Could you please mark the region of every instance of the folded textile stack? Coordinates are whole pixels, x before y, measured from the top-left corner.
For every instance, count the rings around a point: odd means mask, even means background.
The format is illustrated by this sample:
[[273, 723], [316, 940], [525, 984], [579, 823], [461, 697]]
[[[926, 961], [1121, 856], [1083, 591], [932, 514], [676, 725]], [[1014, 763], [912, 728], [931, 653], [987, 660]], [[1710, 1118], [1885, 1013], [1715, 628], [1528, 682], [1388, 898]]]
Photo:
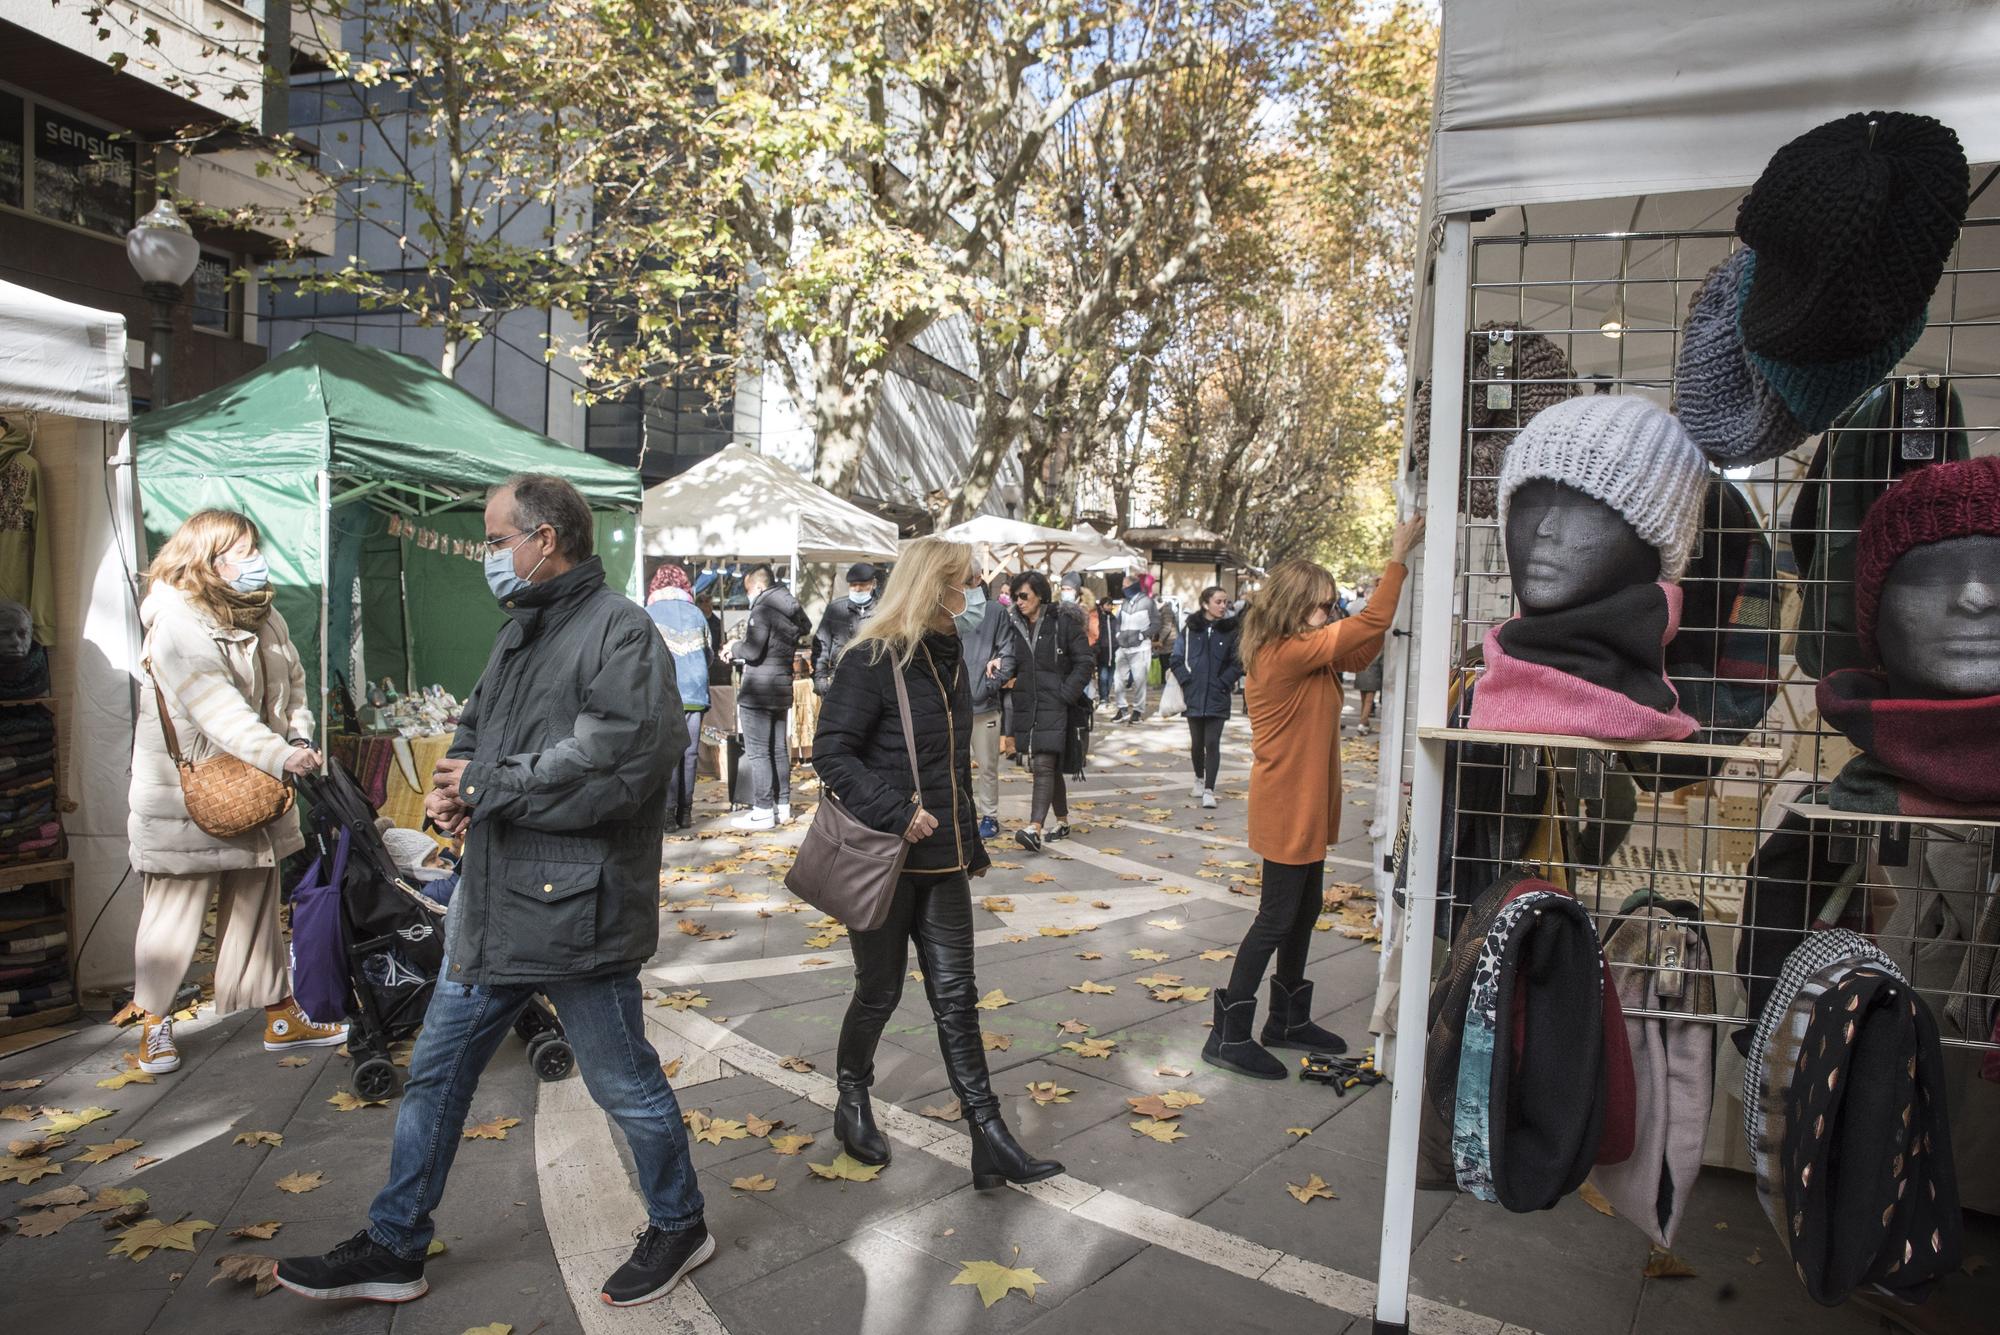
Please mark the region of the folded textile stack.
[[68, 964], [68, 940], [61, 895], [51, 887], [23, 887], [0, 897], [0, 1019], [29, 1015], [66, 1006], [74, 1000]]
[[54, 717], [44, 705], [0, 709], [0, 865], [14, 865], [53, 859], [62, 855], [62, 829], [56, 813], [55, 755], [56, 737]]

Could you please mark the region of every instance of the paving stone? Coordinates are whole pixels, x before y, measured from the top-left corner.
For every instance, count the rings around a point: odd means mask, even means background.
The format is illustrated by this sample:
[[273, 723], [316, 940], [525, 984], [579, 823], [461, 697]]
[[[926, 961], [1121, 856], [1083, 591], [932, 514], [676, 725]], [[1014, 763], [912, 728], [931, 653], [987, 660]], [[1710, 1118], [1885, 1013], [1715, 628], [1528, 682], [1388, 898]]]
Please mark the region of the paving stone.
[[[1641, 1289], [1640, 1265], [1632, 1263], [1629, 1239], [1618, 1236], [1613, 1226], [1629, 1232], [1629, 1226], [1598, 1215], [1574, 1196], [1564, 1200], [1553, 1210], [1522, 1216], [1460, 1194], [1414, 1249], [1411, 1263], [1412, 1292], [1452, 1305], [1463, 1303], [1481, 1313], [1549, 1335], [1598, 1335], [1606, 1330], [1631, 1330]], [[1529, 1277], [1560, 1277], [1560, 1282], [1523, 1283]]]
[[1133, 1259], [1025, 1328], [1034, 1335], [1108, 1335], [1112, 1332], [1192, 1332], [1309, 1331], [1316, 1335], [1341, 1335], [1366, 1329], [1367, 1325], [1302, 1298], [1282, 1293], [1254, 1280], [1209, 1267], [1161, 1247], [1148, 1247]]
[[[1134, 1257], [1147, 1244], [1012, 1190], [976, 1191], [969, 1186], [879, 1225], [877, 1230], [955, 1266], [973, 1260], [997, 1260], [1008, 1267], [1031, 1267], [1048, 1282], [1035, 1297], [1036, 1306], [1054, 1307]], [[938, 1306], [949, 1312], [951, 1300], [939, 1299]]]
[[764, 1277], [760, 1283], [741, 1285], [711, 1300], [716, 1312], [732, 1335], [907, 1335], [911, 1331], [938, 1332], [1013, 1330], [1026, 1323], [1001, 1305], [982, 1313], [973, 1290], [949, 1288], [958, 1268], [881, 1233], [867, 1230]]
[[[754, 1284], [804, 1258], [839, 1244], [841, 1233], [822, 1233], [772, 1205], [768, 1198], [778, 1190], [803, 1191], [814, 1184], [799, 1181], [796, 1172], [782, 1173], [770, 1164], [738, 1163], [702, 1171], [701, 1185], [706, 1203], [705, 1222], [717, 1242], [716, 1255], [693, 1274], [696, 1287], [713, 1305], [719, 1296], [747, 1284]], [[732, 1179], [758, 1172], [784, 1181], [771, 1193], [754, 1193], [731, 1188]], [[774, 1164], [797, 1164], [799, 1160], [774, 1157]]]

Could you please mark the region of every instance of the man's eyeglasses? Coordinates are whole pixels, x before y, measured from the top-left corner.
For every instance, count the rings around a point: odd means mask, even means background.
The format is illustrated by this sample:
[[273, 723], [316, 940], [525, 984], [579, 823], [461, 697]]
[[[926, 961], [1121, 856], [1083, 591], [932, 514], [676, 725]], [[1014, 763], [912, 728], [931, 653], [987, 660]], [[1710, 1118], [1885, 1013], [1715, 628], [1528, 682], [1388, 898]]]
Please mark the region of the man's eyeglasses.
[[533, 534], [543, 527], [553, 527], [549, 525], [541, 525], [536, 528], [497, 538], [487, 538], [482, 544], [486, 553], [490, 555], [507, 549], [507, 545]]

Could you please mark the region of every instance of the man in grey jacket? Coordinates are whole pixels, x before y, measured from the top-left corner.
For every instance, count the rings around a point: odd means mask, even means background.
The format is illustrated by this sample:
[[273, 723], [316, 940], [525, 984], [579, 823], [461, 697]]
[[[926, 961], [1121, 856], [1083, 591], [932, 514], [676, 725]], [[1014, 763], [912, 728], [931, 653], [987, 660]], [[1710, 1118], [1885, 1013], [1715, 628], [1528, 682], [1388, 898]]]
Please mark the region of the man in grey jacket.
[[565, 480], [524, 474], [494, 490], [485, 509], [487, 581], [509, 619], [466, 706], [447, 758], [438, 763], [425, 811], [448, 833], [466, 835], [461, 881], [447, 920], [448, 950], [414, 1052], [395, 1127], [388, 1183], [371, 1205], [369, 1226], [324, 1256], [288, 1258], [277, 1266], [278, 1283], [309, 1298], [400, 1302], [421, 1296], [432, 1223], [480, 1074], [537, 991], [554, 1002], [591, 1095], [619, 1125], [630, 1145], [649, 1219], [634, 1252], [602, 1287], [606, 1304], [633, 1305], [662, 1296], [713, 1252], [679, 1107], [643, 1025], [638, 970], [659, 944], [657, 904], [670, 763], [687, 745], [671, 658], [641, 606], [609, 588], [593, 548], [594, 521], [583, 498]]
[[1004, 686], [1015, 674], [1015, 638], [1007, 632], [1008, 607], [988, 599], [983, 582], [976, 575], [965, 584], [966, 608], [956, 621], [969, 679], [973, 716], [971, 740], [972, 756], [976, 771], [973, 777], [973, 794], [979, 818], [979, 838], [992, 839], [998, 834], [999, 775]]
[[1150, 574], [1134, 571], [1128, 575], [1118, 616], [1114, 663], [1117, 712], [1112, 722], [1138, 722], [1145, 717], [1148, 689], [1148, 674], [1153, 656], [1153, 643], [1160, 630], [1161, 620], [1159, 609], [1150, 592], [1152, 581]]

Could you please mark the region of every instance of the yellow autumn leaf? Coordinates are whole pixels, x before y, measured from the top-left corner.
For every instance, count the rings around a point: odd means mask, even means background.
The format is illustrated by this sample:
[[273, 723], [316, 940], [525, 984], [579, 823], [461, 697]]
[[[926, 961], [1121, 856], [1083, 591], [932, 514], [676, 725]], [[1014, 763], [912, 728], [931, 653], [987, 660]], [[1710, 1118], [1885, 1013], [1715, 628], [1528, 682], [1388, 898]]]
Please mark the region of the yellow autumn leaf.
[[1236, 950], [1225, 948], [1217, 948], [1201, 952], [1198, 957], [1201, 961], [1217, 962], [1234, 958], [1236, 954]]
[[1137, 961], [1155, 963], [1166, 962], [1170, 957], [1167, 953], [1145, 948], [1135, 948], [1127, 951], [1128, 957]]
[[789, 1157], [799, 1155], [805, 1147], [815, 1143], [815, 1137], [808, 1134], [790, 1134], [792, 1135], [775, 1136], [768, 1138], [772, 1150], [779, 1155]]
[[1143, 1136], [1168, 1144], [1187, 1137], [1173, 1122], [1149, 1118], [1128, 1123], [1132, 1130]]
[[962, 1262], [961, 1272], [951, 1281], [952, 1286], [967, 1285], [976, 1287], [984, 1308], [989, 1308], [1016, 1289], [1032, 1300], [1037, 1286], [1047, 1282], [1031, 1268], [1010, 1268], [993, 1261]]
[[0, 1182], [12, 1181], [26, 1185], [46, 1176], [60, 1174], [63, 1170], [62, 1165], [52, 1163], [45, 1157], [21, 1158], [10, 1155], [0, 1161]]
[[143, 1260], [155, 1250], [195, 1251], [195, 1237], [201, 1232], [212, 1230], [215, 1226], [206, 1220], [184, 1220], [171, 1223], [163, 1219], [145, 1219], [125, 1229], [108, 1255], [126, 1255], [135, 1261]]
[[1174, 986], [1182, 981], [1182, 975], [1160, 972], [1135, 979], [1137, 985], [1149, 988]]
[[1302, 1204], [1308, 1204], [1315, 1199], [1339, 1199], [1336, 1195], [1316, 1172], [1310, 1176], [1304, 1185], [1287, 1183], [1286, 1191]]
[[510, 1323], [494, 1322], [466, 1329], [461, 1335], [511, 1335], [514, 1328]]
[[1304, 1127], [1289, 1127], [1285, 1129], [1287, 1134], [1297, 1138], [1302, 1138], [1312, 1134], [1312, 1129]]
[[1578, 1189], [1578, 1197], [1592, 1209], [1608, 1217], [1616, 1217], [1615, 1211], [1608, 1200], [1592, 1182], [1586, 1180]]
[[[261, 1297], [276, 1289], [275, 1269], [279, 1258], [249, 1253], [226, 1253], [214, 1261], [218, 1273], [210, 1279], [209, 1284], [226, 1281], [254, 1284], [253, 1296]], [[238, 1236], [237, 1232], [232, 1231], [231, 1236]]]
[[753, 1192], [768, 1192], [774, 1190], [777, 1185], [777, 1181], [761, 1173], [733, 1179], [730, 1186], [734, 1189]]
[[1006, 996], [1003, 990], [997, 988], [984, 995], [976, 1005], [976, 1008], [984, 1010], [995, 1010], [1014, 1003]]
[[1163, 919], [1147, 920], [1146, 925], [1172, 931], [1179, 931], [1183, 929], [1183, 924], [1177, 918], [1167, 918]]
[[[1011, 913], [1015, 911], [1012, 899], [1004, 896], [987, 896], [980, 901], [980, 906], [983, 910], [997, 914]], [[996, 862], [995, 866], [1002, 866]]]
[[1066, 1103], [1070, 1102], [1069, 1096], [1076, 1091], [1061, 1086], [1051, 1080], [1027, 1084], [1026, 1088], [1033, 1101], [1039, 1105]]
[[931, 1119], [949, 1122], [962, 1120], [963, 1112], [959, 1101], [955, 1098], [944, 1104], [923, 1106], [918, 1110], [920, 1115]]
[[1069, 1042], [1061, 1045], [1063, 1049], [1071, 1051], [1083, 1059], [1107, 1059], [1116, 1046], [1116, 1042], [1110, 1039], [1096, 1038], [1089, 1038], [1078, 1042]]
[[264, 1145], [276, 1147], [283, 1144], [283, 1133], [266, 1130], [253, 1130], [237, 1134], [233, 1139], [234, 1144]]
[[982, 1031], [981, 1037], [984, 1050], [989, 1051], [1006, 1051], [1011, 1049], [1013, 1040], [1011, 1036], [990, 1031]]
[[768, 1138], [777, 1130], [787, 1125], [782, 1119], [769, 1119], [753, 1114], [747, 1114], [743, 1120], [745, 1128], [751, 1138]]
[[1023, 878], [1026, 883], [1033, 884], [1043, 884], [1054, 883], [1057, 878], [1047, 873], [1041, 872], [1033, 872]]
[[242, 1226], [229, 1231], [228, 1236], [235, 1238], [262, 1240], [271, 1240], [283, 1226], [282, 1221], [269, 1220]]
[[151, 1084], [156, 1083], [154, 1076], [150, 1073], [135, 1068], [121, 1071], [110, 1077], [96, 1082], [96, 1087], [109, 1090], [119, 1090], [130, 1084]]
[[113, 1116], [112, 1110], [99, 1107], [87, 1107], [75, 1113], [69, 1113], [59, 1109], [44, 1110], [47, 1120], [44, 1130], [57, 1134], [67, 1134], [75, 1131], [86, 1125]]
[[875, 1180], [885, 1165], [864, 1165], [843, 1152], [839, 1154], [828, 1164], [808, 1163], [809, 1170], [816, 1178], [856, 1182], [869, 1182]]
[[72, 1161], [94, 1164], [102, 1163], [143, 1145], [143, 1140], [120, 1138], [111, 1142], [89, 1145]]
[[1088, 995], [1098, 995], [1111, 994], [1116, 991], [1115, 985], [1107, 985], [1088, 980], [1079, 984], [1070, 986], [1069, 990]]
[[1652, 1245], [1642, 1273], [1645, 1278], [1653, 1279], [1697, 1277], [1698, 1273], [1693, 1267], [1668, 1250]]
[[1205, 1100], [1200, 1094], [1191, 1091], [1169, 1090], [1160, 1096], [1169, 1108], [1182, 1109], [1203, 1104]]
[[706, 1009], [711, 1001], [696, 989], [685, 989], [664, 995], [657, 1001], [657, 1005], [683, 1012], [690, 1009]]
[[508, 1138], [508, 1130], [519, 1124], [521, 1119], [514, 1117], [498, 1117], [485, 1122], [466, 1127], [462, 1132], [462, 1139], [477, 1139], [504, 1140]]
[[310, 1172], [294, 1172], [278, 1179], [275, 1184], [282, 1191], [292, 1194], [303, 1194], [317, 1189], [328, 1181], [322, 1172], [315, 1170]]
[[326, 1102], [343, 1112], [353, 1111], [368, 1107], [387, 1107], [387, 1100], [378, 1100], [364, 1099], [346, 1090], [338, 1090]]

